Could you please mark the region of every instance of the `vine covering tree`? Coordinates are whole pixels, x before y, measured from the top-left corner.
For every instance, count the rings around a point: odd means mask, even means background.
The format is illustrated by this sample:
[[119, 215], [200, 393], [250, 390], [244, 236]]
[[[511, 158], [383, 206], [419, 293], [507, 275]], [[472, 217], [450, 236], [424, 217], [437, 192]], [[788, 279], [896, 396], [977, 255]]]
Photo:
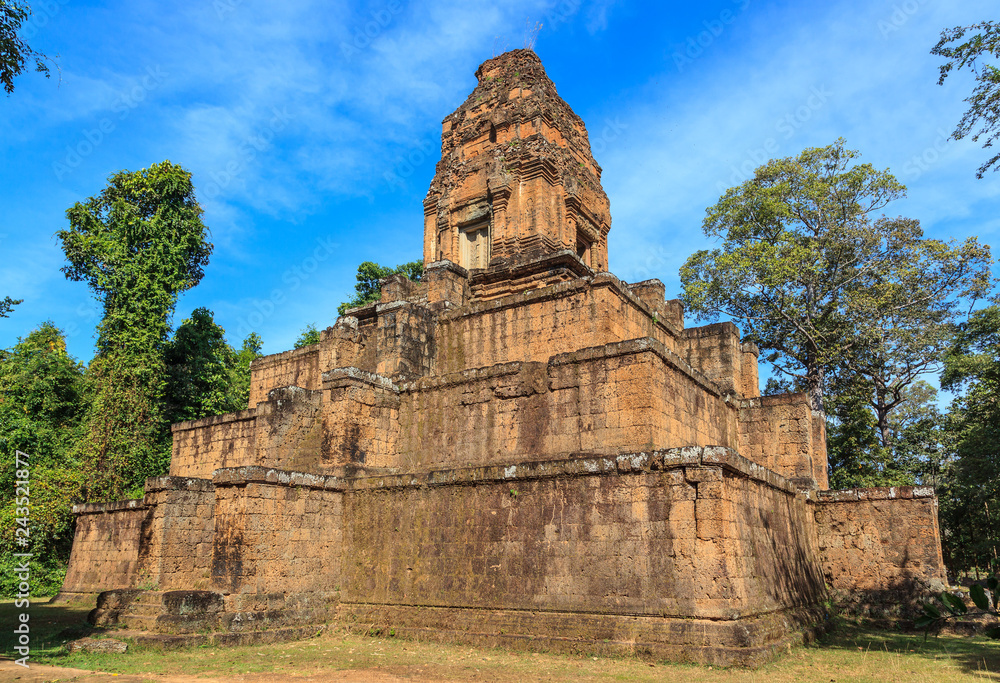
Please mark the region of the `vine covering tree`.
[[57, 233], [69, 265], [62, 269], [69, 279], [88, 283], [103, 308], [95, 354], [88, 369], [89, 394], [86, 432], [80, 444], [80, 458], [88, 474], [86, 497], [95, 501], [119, 498], [139, 491], [146, 477], [163, 473], [170, 459], [162, 437], [163, 412], [162, 391], [165, 374], [164, 350], [170, 330], [170, 320], [179, 294], [199, 283], [212, 250], [189, 172], [166, 160], [141, 171], [115, 173], [99, 195], [73, 205], [67, 212], [70, 228]]

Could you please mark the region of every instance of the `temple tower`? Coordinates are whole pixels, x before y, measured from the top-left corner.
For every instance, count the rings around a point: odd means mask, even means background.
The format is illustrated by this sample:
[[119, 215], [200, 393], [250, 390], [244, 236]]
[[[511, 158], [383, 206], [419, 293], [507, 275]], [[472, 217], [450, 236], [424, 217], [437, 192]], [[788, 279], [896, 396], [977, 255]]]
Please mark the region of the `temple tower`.
[[[607, 269], [607, 238], [610, 228], [609, 201], [600, 184], [601, 169], [592, 156], [585, 124], [557, 94], [537, 55], [529, 50], [516, 50], [484, 62], [476, 72], [478, 84], [464, 103], [443, 121], [442, 155], [425, 201], [424, 263], [449, 260], [472, 272], [473, 286], [485, 299], [522, 288], [536, 287]], [[522, 284], [498, 286], [500, 273], [520, 279]]]

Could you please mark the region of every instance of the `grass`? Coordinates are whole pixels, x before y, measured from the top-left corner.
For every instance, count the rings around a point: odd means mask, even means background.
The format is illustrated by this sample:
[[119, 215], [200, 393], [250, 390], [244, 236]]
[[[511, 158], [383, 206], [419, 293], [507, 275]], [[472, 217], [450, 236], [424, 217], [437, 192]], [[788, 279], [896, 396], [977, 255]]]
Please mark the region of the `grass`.
[[[332, 630], [305, 641], [236, 648], [198, 647], [167, 652], [133, 647], [125, 655], [67, 654], [63, 643], [87, 633], [85, 618], [90, 605], [51, 605], [34, 603], [31, 607], [32, 664], [46, 664], [120, 674], [152, 674], [181, 675], [227, 678], [236, 675], [257, 674], [314, 676], [320, 679], [345, 670], [377, 672], [417, 680], [524, 682], [529, 681], [647, 681], [682, 680], [686, 683], [786, 683], [794, 681], [905, 683], [972, 681], [1000, 681], [1000, 643], [980, 638], [933, 636], [925, 640], [922, 634], [900, 634], [844, 624], [814, 645], [796, 648], [780, 659], [756, 670], [715, 668], [654, 662], [631, 658], [602, 658], [589, 656], [517, 652], [387, 638], [366, 638]], [[0, 646], [4, 655], [12, 652], [11, 631], [19, 612], [10, 601], [0, 603]]]

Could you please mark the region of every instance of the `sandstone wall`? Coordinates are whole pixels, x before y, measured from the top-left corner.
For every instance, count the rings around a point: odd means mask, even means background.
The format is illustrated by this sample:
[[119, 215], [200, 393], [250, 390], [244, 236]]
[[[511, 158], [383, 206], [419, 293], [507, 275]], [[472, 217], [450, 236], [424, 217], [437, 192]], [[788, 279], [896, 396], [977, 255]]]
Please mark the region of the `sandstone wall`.
[[358, 467], [375, 468], [394, 467], [399, 465], [396, 449], [398, 428], [399, 398], [398, 391], [386, 378], [354, 368], [341, 368], [324, 374], [324, 397], [322, 418], [323, 442], [321, 451], [323, 465], [334, 467]]
[[654, 321], [647, 307], [611, 274], [602, 274], [594, 277], [592, 282], [576, 280], [487, 302], [480, 302], [441, 314], [435, 333], [437, 352], [432, 372], [439, 375], [514, 361], [546, 361], [553, 355], [640, 337], [652, 337], [676, 354], [678, 331], [662, 320]]
[[315, 471], [321, 464], [321, 449], [323, 438], [321, 411], [322, 391], [305, 389], [295, 386], [272, 389], [268, 396], [268, 400], [257, 404], [256, 419], [255, 454], [241, 462], [231, 458], [219, 467], [233, 467], [249, 465], [262, 465], [300, 471]]
[[320, 390], [321, 378], [320, 358], [321, 354], [320, 344], [314, 344], [309, 346], [277, 354], [262, 357], [254, 360], [251, 366], [251, 381], [249, 407], [253, 408], [260, 402], [267, 400], [268, 391], [278, 387], [295, 386], [307, 389]]
[[830, 587], [837, 590], [874, 592], [889, 591], [946, 581], [937, 516], [937, 500], [931, 487], [893, 487], [820, 492], [815, 511], [824, 574]]
[[620, 453], [692, 445], [736, 445], [737, 434], [736, 411], [723, 400], [712, 385], [654, 340], [638, 339], [556, 356], [547, 363], [507, 363], [402, 385], [399, 406], [398, 466], [404, 471], [561, 457], [574, 453]]
[[807, 397], [803, 394], [784, 394], [741, 401], [739, 412], [739, 450], [742, 455], [787, 478], [802, 481], [815, 481], [819, 489], [826, 489], [828, 485], [825, 427], [822, 417], [811, 410]]
[[339, 586], [341, 554], [344, 550], [342, 528], [342, 490], [332, 489], [337, 479], [283, 472], [267, 468], [245, 467], [218, 471], [213, 481], [215, 488], [215, 532], [211, 574], [213, 587], [217, 590], [236, 593], [289, 593], [331, 592]]
[[143, 528], [140, 551], [140, 575], [142, 580], [157, 585], [159, 590], [204, 589], [208, 587], [214, 535], [214, 488], [209, 480], [165, 476], [147, 480], [144, 500], [149, 512]]
[[149, 511], [142, 500], [129, 500], [111, 503], [75, 505], [72, 511], [77, 515], [74, 540], [67, 572], [60, 594], [87, 593], [98, 593], [105, 590], [133, 588], [140, 582], [139, 552], [143, 527]]
[[748, 398], [760, 396], [757, 363], [756, 346], [741, 344], [739, 330], [734, 324], [727, 322], [692, 328], [683, 330], [679, 354], [682, 358], [716, 384], [722, 392]]
[[731, 620], [816, 604], [824, 594], [804, 496], [795, 496], [791, 486], [725, 449], [693, 449], [437, 473], [428, 477], [390, 477], [358, 481], [343, 503], [345, 525], [342, 602], [352, 603], [638, 615]]
[[199, 420], [177, 423], [171, 426], [173, 438], [170, 472], [171, 476], [211, 479], [214, 469], [251, 463], [256, 453], [256, 410], [251, 409], [237, 413], [205, 418]]

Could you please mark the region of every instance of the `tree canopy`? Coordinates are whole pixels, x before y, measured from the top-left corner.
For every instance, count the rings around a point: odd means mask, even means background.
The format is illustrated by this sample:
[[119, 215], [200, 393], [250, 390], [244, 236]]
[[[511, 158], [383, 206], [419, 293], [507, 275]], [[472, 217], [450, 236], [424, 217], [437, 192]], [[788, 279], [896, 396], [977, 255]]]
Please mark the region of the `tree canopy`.
[[47, 57], [29, 46], [19, 35], [22, 25], [31, 15], [30, 7], [27, 3], [16, 0], [0, 0], [0, 82], [8, 95], [14, 91], [13, 79], [22, 73], [27, 63], [34, 63], [34, 70], [49, 77], [49, 68], [45, 61]]
[[[294, 348], [297, 349], [317, 343], [321, 340], [321, 332], [316, 325], [311, 323], [303, 329], [294, 344]], [[344, 307], [346, 304], [342, 304]]]
[[339, 305], [338, 310], [338, 315], [344, 315], [348, 309], [359, 307], [378, 301], [381, 295], [380, 280], [396, 274], [405, 274], [410, 280], [419, 281], [423, 276], [423, 259], [398, 265], [394, 268], [384, 266], [368, 261], [360, 263], [356, 277], [355, 294], [352, 299]]
[[950, 535], [944, 538], [951, 565], [963, 568], [993, 566], [995, 571], [1000, 571], [1000, 435], [1000, 304], [974, 312], [961, 327], [944, 359], [945, 367], [941, 382], [943, 388], [962, 393], [952, 404], [947, 427], [952, 432], [956, 456], [942, 496], [941, 514]]
[[935, 346], [927, 342], [954, 314], [958, 296], [981, 297], [989, 283], [989, 250], [972, 239], [956, 245], [923, 238], [917, 220], [881, 215], [883, 208], [905, 195], [905, 187], [888, 171], [879, 171], [869, 164], [853, 163], [859, 155], [840, 139], [828, 147], [807, 149], [797, 156], [772, 160], [757, 169], [753, 178], [730, 190], [708, 211], [702, 227], [706, 235], [723, 240], [720, 248], [695, 252], [680, 269], [685, 307], [702, 320], [727, 315], [743, 325], [745, 333], [759, 345], [777, 372], [805, 388], [815, 409], [822, 410], [826, 376], [842, 368], [885, 384], [883, 403], [887, 404], [930, 363]]
[[[0, 486], [6, 491], [14, 492], [16, 451], [23, 451], [31, 457], [32, 468], [30, 553], [33, 589], [41, 594], [53, 594], [60, 586], [69, 554], [73, 527], [72, 504], [79, 501], [83, 479], [72, 453], [81, 432], [85, 412], [84, 367], [67, 353], [64, 335], [52, 322], [45, 322], [17, 342], [12, 348], [0, 351]], [[24, 551], [15, 538], [16, 498], [9, 494], [0, 505], [0, 589], [5, 596], [11, 596], [18, 579], [10, 570], [15, 562], [11, 553]]]
[[92, 500], [114, 499], [138, 490], [145, 478], [162, 473], [170, 457], [160, 431], [164, 418], [161, 397], [165, 375], [164, 352], [170, 330], [170, 320], [179, 294], [199, 283], [212, 250], [189, 172], [168, 161], [134, 172], [124, 171], [114, 174], [101, 194], [74, 205], [66, 212], [71, 228], [57, 232], [69, 264], [63, 270], [68, 279], [86, 282], [103, 306], [103, 317], [98, 327], [97, 352], [88, 369], [90, 393], [87, 434], [81, 443], [81, 458], [89, 472], [101, 472], [101, 476], [87, 479]]
[[[955, 140], [960, 140], [979, 128], [972, 136], [974, 142], [984, 137], [983, 148], [990, 148], [1000, 137], [1000, 69], [997, 64], [987, 63], [987, 58], [1000, 59], [1000, 22], [987, 21], [964, 27], [957, 27], [942, 31], [939, 41], [930, 53], [945, 58], [946, 62], [939, 67], [939, 84], [943, 84], [952, 72], [967, 68], [975, 74], [975, 86], [971, 95], [963, 101], [969, 103], [969, 109], [964, 113], [952, 135]], [[982, 179], [987, 169], [1000, 170], [1000, 151], [988, 159], [977, 171], [977, 178]]]
[[22, 303], [22, 300], [15, 300], [8, 296], [1, 300], [0, 301], [0, 317], [8, 317], [14, 306]]
[[166, 374], [164, 394], [164, 409], [167, 424], [244, 410], [248, 407], [249, 393], [250, 363], [262, 353], [260, 336], [252, 332], [244, 341], [241, 349], [235, 349], [226, 342], [224, 329], [215, 323], [212, 311], [199, 307], [177, 329], [164, 351]]

